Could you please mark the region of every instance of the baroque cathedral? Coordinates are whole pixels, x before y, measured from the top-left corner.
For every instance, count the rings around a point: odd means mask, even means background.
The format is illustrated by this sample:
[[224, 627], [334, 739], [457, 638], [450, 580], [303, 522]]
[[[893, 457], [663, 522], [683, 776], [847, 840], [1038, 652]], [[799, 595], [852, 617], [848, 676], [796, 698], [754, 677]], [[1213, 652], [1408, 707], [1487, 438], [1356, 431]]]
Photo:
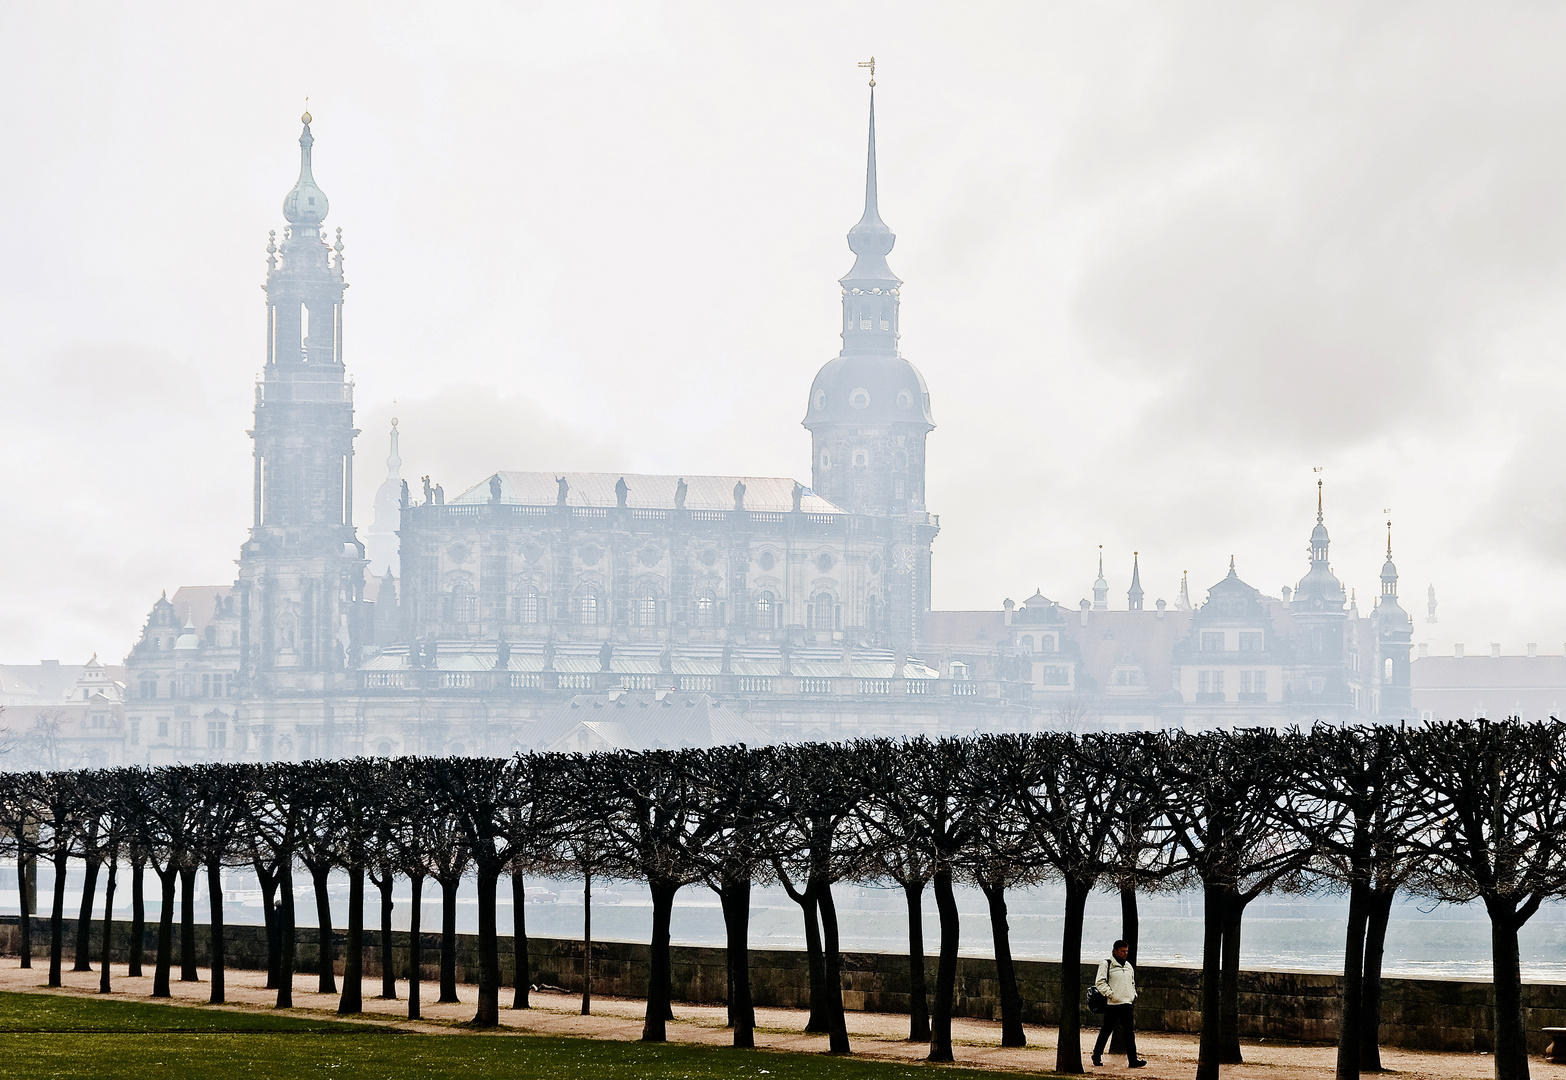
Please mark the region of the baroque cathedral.
[[450, 498], [426, 477], [416, 490], [401, 478], [395, 419], [387, 475], [362, 538], [353, 518], [354, 390], [343, 363], [344, 242], [323, 230], [329, 201], [313, 176], [311, 115], [302, 116], [299, 178], [283, 202], [285, 229], [267, 243], [265, 370], [254, 391], [253, 521], [232, 585], [184, 587], [158, 601], [129, 657], [121, 761], [262, 760], [367, 754], [507, 753], [526, 748], [571, 749], [1103, 726], [1201, 726], [1403, 717], [1408, 707], [1410, 621], [1398, 605], [1390, 544], [1375, 612], [1362, 618], [1331, 570], [1320, 497], [1309, 570], [1292, 596], [1266, 597], [1231, 573], [1194, 607], [1182, 582], [1179, 603], [1145, 610], [1137, 565], [1125, 610], [1110, 611], [1103, 574], [1077, 612], [1041, 596], [990, 611], [931, 611], [931, 551], [940, 523], [925, 507], [925, 449], [934, 421], [924, 377], [899, 351], [900, 284], [887, 259], [896, 238], [879, 215], [872, 91], [863, 215], [847, 235], [855, 263], [842, 279], [842, 347], [810, 385], [803, 424], [812, 437], [810, 479], [498, 470]]

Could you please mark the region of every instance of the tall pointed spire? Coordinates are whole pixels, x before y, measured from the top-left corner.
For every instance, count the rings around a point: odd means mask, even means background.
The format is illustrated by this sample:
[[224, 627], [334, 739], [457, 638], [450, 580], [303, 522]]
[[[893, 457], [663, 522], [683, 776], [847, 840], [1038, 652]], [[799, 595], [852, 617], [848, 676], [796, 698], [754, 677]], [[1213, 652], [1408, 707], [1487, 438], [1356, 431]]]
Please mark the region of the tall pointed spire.
[[1133, 552], [1133, 575], [1131, 585], [1128, 591], [1129, 610], [1138, 611], [1143, 610], [1144, 591], [1140, 583], [1139, 572], [1139, 552]]
[[895, 245], [895, 235], [879, 216], [874, 90], [871, 89], [870, 103], [864, 211], [860, 220], [848, 233], [848, 245], [857, 257], [853, 268], [841, 281], [844, 285], [855, 284], [865, 287], [895, 288], [902, 283], [887, 265], [885, 257]]
[[1103, 569], [1103, 546], [1099, 545], [1099, 556], [1098, 575], [1093, 587], [1094, 600], [1092, 606], [1094, 610], [1107, 610], [1108, 606], [1107, 598], [1108, 588]]
[[1190, 599], [1188, 585], [1188, 572], [1183, 570], [1179, 594], [1176, 604], [1176, 610], [1188, 611], [1192, 609], [1192, 605]]
[[1389, 597], [1395, 600], [1396, 596], [1397, 572], [1392, 555], [1391, 528], [1392, 524], [1390, 519], [1387, 523], [1387, 540], [1386, 559], [1380, 575], [1382, 585], [1381, 594], [1384, 599]]

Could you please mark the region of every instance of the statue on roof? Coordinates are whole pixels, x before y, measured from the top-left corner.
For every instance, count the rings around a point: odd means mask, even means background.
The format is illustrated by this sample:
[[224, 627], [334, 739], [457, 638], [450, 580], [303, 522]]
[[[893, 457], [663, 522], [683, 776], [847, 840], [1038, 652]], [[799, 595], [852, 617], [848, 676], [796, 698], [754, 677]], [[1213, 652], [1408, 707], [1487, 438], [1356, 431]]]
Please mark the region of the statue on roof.
[[600, 671], [604, 672], [608, 672], [612, 671], [612, 660], [614, 649], [613, 643], [609, 641], [605, 641], [601, 645], [599, 652]]
[[802, 501], [805, 489], [797, 480], [793, 483], [792, 496], [792, 510], [796, 513], [801, 512], [802, 508]]
[[568, 481], [564, 476], [558, 476], [557, 481], [558, 488], [557, 495], [557, 506], [565, 506], [567, 503], [567, 498], [570, 488]]
[[410, 491], [409, 486], [406, 480], [400, 481], [400, 498], [399, 505], [401, 509], [405, 509], [409, 506], [410, 500]]
[[618, 508], [626, 508], [628, 504], [628, 500], [629, 488], [624, 477], [622, 475], [617, 481], [614, 488], [616, 496]]
[[735, 511], [741, 511], [745, 510], [744, 501], [746, 486], [743, 480], [737, 480], [733, 490], [734, 504]]
[[444, 505], [445, 502], [443, 486], [436, 483], [434, 491], [435, 501], [436, 505]]
[[678, 480], [675, 491], [674, 504], [676, 509], [683, 510], [685, 507], [688, 485], [683, 477]]
[[497, 504], [501, 501], [502, 483], [498, 473], [491, 477], [489, 481], [490, 501]]
[[433, 488], [430, 477], [427, 475], [421, 478], [423, 487], [424, 503], [428, 505], [433, 503]]

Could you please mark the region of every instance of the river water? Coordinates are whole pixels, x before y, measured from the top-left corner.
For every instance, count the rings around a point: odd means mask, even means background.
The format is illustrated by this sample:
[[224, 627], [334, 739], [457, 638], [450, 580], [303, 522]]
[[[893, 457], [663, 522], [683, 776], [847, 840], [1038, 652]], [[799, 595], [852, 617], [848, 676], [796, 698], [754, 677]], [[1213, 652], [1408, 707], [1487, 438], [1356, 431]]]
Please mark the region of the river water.
[[[1489, 979], [1491, 970], [1488, 920], [1480, 905], [1441, 905], [1406, 896], [1397, 903], [1389, 925], [1384, 970], [1387, 975]], [[1242, 933], [1243, 968], [1341, 972], [1347, 904], [1343, 895], [1275, 895], [1258, 898], [1247, 910]], [[1196, 966], [1201, 961], [1202, 901], [1199, 892], [1141, 896], [1139, 958], [1143, 964]], [[843, 884], [834, 888], [845, 951], [905, 952], [908, 946], [907, 910], [902, 890]], [[1044, 884], [1012, 893], [1008, 902], [1012, 949], [1019, 959], [1059, 960], [1064, 890]], [[645, 887], [637, 883], [596, 881], [593, 890], [594, 938], [645, 942], [650, 934], [651, 902]], [[1566, 983], [1566, 902], [1547, 902], [1521, 931], [1521, 961], [1526, 980]], [[583, 921], [581, 881], [530, 878], [525, 922], [532, 936], [579, 937]], [[750, 942], [755, 948], [804, 948], [801, 912], [779, 887], [759, 887], [753, 892]], [[725, 937], [717, 895], [700, 885], [679, 892], [671, 926], [675, 944], [722, 946]], [[1084, 930], [1083, 960], [1091, 962], [1107, 954], [1120, 929], [1119, 894], [1102, 893], [1090, 898]], [[959, 887], [960, 947], [964, 955], [993, 955], [992, 933], [986, 902], [977, 889]], [[253, 874], [243, 868], [225, 873], [225, 920], [237, 923], [262, 923], [261, 897]], [[476, 932], [478, 900], [471, 879], [459, 892], [458, 925], [461, 932]], [[315, 904], [307, 877], [297, 877], [297, 916], [302, 925], [315, 925]], [[425, 882], [422, 925], [428, 931], [440, 928], [438, 886]], [[923, 917], [926, 951], [935, 952], [940, 935], [932, 894], [926, 890]], [[0, 913], [18, 911], [15, 870], [0, 871]], [[334, 923], [340, 930], [346, 920], [347, 878], [338, 875], [331, 884]], [[74, 866], [67, 879], [66, 914], [73, 918], [79, 909], [81, 869]], [[397, 883], [394, 926], [406, 930], [410, 896], [406, 882]], [[129, 871], [121, 871], [116, 893], [116, 917], [129, 918]], [[51, 869], [40, 863], [38, 892], [45, 916], [52, 902]], [[500, 886], [500, 928], [507, 933], [512, 925], [509, 880]], [[367, 885], [367, 926], [379, 926], [378, 893]], [[197, 919], [207, 920], [205, 875], [198, 883]], [[155, 876], [148, 874], [149, 919], [155, 918], [158, 890]], [[95, 917], [102, 916], [101, 877]]]

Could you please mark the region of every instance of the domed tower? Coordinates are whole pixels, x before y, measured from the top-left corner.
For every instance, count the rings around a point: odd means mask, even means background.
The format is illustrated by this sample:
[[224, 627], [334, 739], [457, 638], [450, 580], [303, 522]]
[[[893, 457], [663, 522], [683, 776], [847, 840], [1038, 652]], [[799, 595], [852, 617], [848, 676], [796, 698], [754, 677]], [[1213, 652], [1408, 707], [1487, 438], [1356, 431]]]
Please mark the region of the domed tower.
[[341, 684], [360, 644], [359, 619], [365, 561], [352, 519], [353, 399], [343, 360], [343, 247], [340, 228], [334, 245], [321, 236], [329, 202], [313, 177], [311, 115], [304, 113], [299, 177], [282, 204], [287, 225], [281, 243], [268, 243], [266, 364], [255, 398], [253, 526], [240, 558], [243, 672], [251, 696], [294, 691], [323, 692]]
[[1386, 559], [1380, 575], [1381, 593], [1371, 619], [1374, 626], [1377, 650], [1375, 680], [1378, 686], [1378, 714], [1393, 719], [1408, 718], [1412, 708], [1410, 657], [1412, 646], [1412, 619], [1401, 607], [1397, 598], [1398, 573], [1392, 557], [1391, 524], [1389, 520]]
[[925, 509], [925, 437], [933, 428], [928, 391], [921, 373], [898, 352], [900, 284], [885, 260], [896, 239], [878, 213], [874, 100], [871, 92], [865, 209], [860, 220], [848, 233], [848, 245], [857, 257], [851, 271], [841, 280], [843, 315], [841, 352], [819, 370], [811, 389], [804, 425], [812, 434], [814, 491], [836, 504], [855, 513], [889, 515]]
[[[1293, 618], [1296, 628], [1295, 669], [1291, 692], [1294, 701], [1343, 707], [1353, 705], [1349, 683], [1348, 628], [1347, 595], [1341, 583], [1332, 572], [1329, 558], [1330, 538], [1324, 522], [1322, 486], [1318, 480], [1318, 516], [1310, 540], [1310, 569], [1300, 581], [1292, 597]], [[1333, 716], [1341, 710], [1328, 710]]]

